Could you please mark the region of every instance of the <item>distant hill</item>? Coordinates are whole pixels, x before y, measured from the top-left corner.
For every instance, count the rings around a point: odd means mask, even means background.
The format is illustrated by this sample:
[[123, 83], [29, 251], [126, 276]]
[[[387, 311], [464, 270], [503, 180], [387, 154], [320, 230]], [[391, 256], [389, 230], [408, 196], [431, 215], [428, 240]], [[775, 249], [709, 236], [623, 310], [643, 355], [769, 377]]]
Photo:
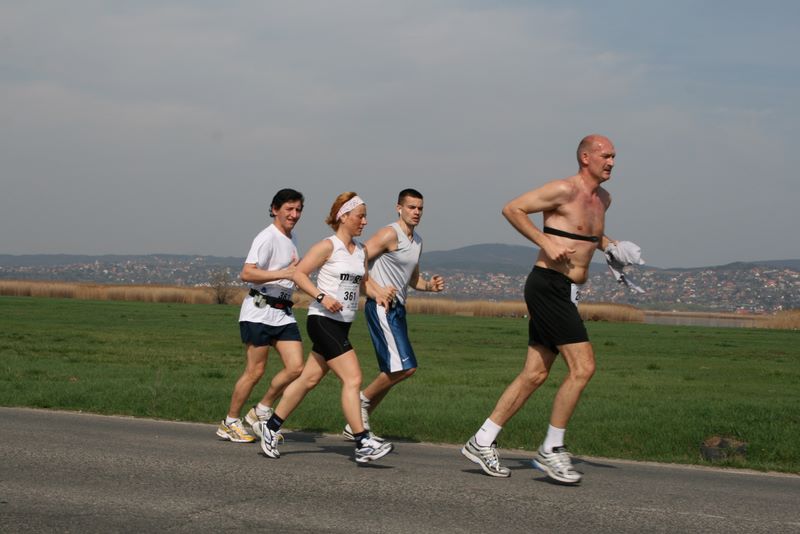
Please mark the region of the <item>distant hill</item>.
[[[633, 293], [617, 283], [599, 254], [590, 267], [589, 278], [580, 291], [585, 302], [611, 302], [634, 305], [648, 309], [723, 311], [727, 312], [760, 313], [800, 308], [800, 259], [736, 262], [720, 266], [662, 269], [647, 265], [630, 267], [627, 272], [629, 278], [646, 290], [644, 294]], [[99, 256], [58, 254], [54, 255], [0, 255], [0, 280], [44, 280], [112, 284], [156, 284], [186, 286], [203, 286], [220, 273], [225, 273], [237, 283], [244, 258], [169, 254], [137, 255], [105, 255]], [[446, 290], [440, 297], [458, 299], [520, 300], [525, 280], [539, 251], [535, 246], [480, 244], [444, 251], [423, 252], [421, 268], [424, 272], [442, 274], [446, 279]]]
[[[509, 274], [523, 274], [530, 270], [538, 254], [538, 248], [532, 245], [528, 246], [500, 244], [479, 244], [443, 251], [424, 251], [421, 260], [423, 269], [430, 271], [445, 269], [469, 272], [499, 272]], [[132, 263], [152, 264], [157, 263], [188, 264], [197, 263], [209, 266], [229, 267], [239, 270], [243, 263], [244, 257], [222, 257], [210, 255], [153, 254], [145, 255], [85, 255], [51, 254], [16, 255], [0, 254], [0, 267], [44, 267], [99, 263], [107, 264]], [[691, 271], [708, 269], [727, 270], [736, 270], [756, 265], [791, 269], [800, 271], [800, 259], [785, 259], [748, 262], [736, 262], [724, 265], [687, 268], [670, 268], [664, 269], [647, 265], [647, 269], [674, 271]], [[606, 269], [605, 263], [594, 261], [591, 267], [591, 273]]]
[[467, 272], [505, 272], [509, 274], [518, 274], [530, 271], [531, 267], [535, 261], [538, 250], [534, 247], [499, 244], [479, 244], [446, 251], [440, 251], [422, 252], [421, 265], [426, 271], [447, 270], [459, 270]]

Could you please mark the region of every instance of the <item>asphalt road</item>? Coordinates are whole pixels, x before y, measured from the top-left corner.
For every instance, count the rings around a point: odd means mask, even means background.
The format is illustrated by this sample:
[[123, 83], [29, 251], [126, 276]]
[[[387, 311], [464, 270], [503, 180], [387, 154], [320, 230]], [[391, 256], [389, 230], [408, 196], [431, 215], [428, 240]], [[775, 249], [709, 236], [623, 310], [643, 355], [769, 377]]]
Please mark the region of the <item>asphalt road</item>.
[[583, 458], [577, 458], [576, 467], [586, 475], [579, 487], [556, 485], [529, 466], [529, 455], [514, 451], [499, 451], [513, 474], [509, 479], [490, 478], [460, 455], [458, 446], [402, 442], [383, 460], [364, 466], [353, 463], [353, 446], [337, 436], [288, 432], [278, 460], [265, 458], [257, 444], [234, 444], [216, 439], [214, 425], [170, 422], [0, 407], [0, 532], [165, 532], [248, 531], [376, 533], [439, 532], [611, 532], [800, 533], [800, 476], [771, 474]]

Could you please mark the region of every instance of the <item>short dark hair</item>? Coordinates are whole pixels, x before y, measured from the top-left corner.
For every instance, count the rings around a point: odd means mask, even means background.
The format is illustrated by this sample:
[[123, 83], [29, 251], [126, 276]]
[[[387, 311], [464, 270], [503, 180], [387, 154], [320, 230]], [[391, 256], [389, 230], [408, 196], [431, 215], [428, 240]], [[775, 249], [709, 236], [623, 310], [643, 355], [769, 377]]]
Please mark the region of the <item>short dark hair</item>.
[[270, 206], [269, 217], [274, 217], [273, 209], [274, 210], [280, 209], [281, 206], [287, 202], [300, 201], [302, 210], [304, 202], [304, 196], [299, 192], [293, 189], [287, 188], [278, 191], [273, 198]]
[[420, 192], [412, 188], [408, 188], [403, 190], [399, 193], [398, 198], [397, 204], [402, 204], [404, 199], [407, 197], [415, 198], [418, 199], [423, 200], [423, 196]]

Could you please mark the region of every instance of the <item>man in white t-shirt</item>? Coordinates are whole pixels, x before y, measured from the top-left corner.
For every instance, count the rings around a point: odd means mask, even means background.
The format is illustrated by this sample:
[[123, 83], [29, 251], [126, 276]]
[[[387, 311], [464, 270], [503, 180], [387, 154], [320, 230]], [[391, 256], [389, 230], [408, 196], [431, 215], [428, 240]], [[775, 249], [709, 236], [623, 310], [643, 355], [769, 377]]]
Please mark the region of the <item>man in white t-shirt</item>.
[[234, 442], [252, 442], [257, 438], [246, 430], [240, 418], [241, 410], [255, 386], [264, 374], [270, 346], [274, 346], [283, 361], [284, 368], [274, 376], [269, 388], [260, 402], [250, 409], [245, 418], [255, 435], [260, 437], [261, 425], [256, 423], [270, 419], [273, 404], [289, 383], [299, 376], [303, 368], [303, 350], [300, 332], [292, 311], [292, 296], [295, 286], [292, 278], [299, 259], [293, 230], [302, 215], [304, 196], [294, 189], [281, 189], [273, 199], [269, 211], [275, 222], [255, 236], [241, 273], [241, 279], [249, 285], [249, 292], [242, 303], [239, 320], [241, 338], [246, 347], [246, 369], [235, 384], [226, 420], [222, 420], [216, 432], [219, 437]]

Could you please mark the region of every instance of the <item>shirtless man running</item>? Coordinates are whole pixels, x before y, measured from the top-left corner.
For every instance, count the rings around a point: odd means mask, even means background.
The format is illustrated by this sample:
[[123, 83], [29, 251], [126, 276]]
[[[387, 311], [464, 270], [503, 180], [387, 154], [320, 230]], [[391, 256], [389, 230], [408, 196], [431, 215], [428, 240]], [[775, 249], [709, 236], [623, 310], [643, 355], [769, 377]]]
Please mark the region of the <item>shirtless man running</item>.
[[[491, 476], [508, 477], [511, 471], [501, 465], [496, 450], [496, 438], [502, 428], [545, 380], [560, 351], [569, 370], [554, 399], [548, 432], [534, 459], [535, 466], [557, 481], [572, 484], [580, 482], [582, 475], [573, 469], [570, 455], [564, 446], [564, 433], [581, 395], [595, 370], [595, 356], [576, 306], [570, 299], [572, 283], [581, 284], [587, 280], [591, 260], [596, 249], [604, 250], [613, 241], [604, 234], [605, 214], [611, 203], [610, 194], [600, 185], [610, 179], [616, 153], [612, 142], [602, 135], [589, 135], [582, 140], [577, 151], [579, 170], [577, 174], [568, 178], [549, 182], [510, 201], [503, 209], [503, 214], [514, 228], [540, 248], [538, 257], [525, 285], [525, 298], [529, 313], [529, 344], [524, 368], [502, 394], [490, 416], [462, 449], [462, 453]], [[533, 223], [529, 214], [543, 213], [543, 226], [541, 230]]]

